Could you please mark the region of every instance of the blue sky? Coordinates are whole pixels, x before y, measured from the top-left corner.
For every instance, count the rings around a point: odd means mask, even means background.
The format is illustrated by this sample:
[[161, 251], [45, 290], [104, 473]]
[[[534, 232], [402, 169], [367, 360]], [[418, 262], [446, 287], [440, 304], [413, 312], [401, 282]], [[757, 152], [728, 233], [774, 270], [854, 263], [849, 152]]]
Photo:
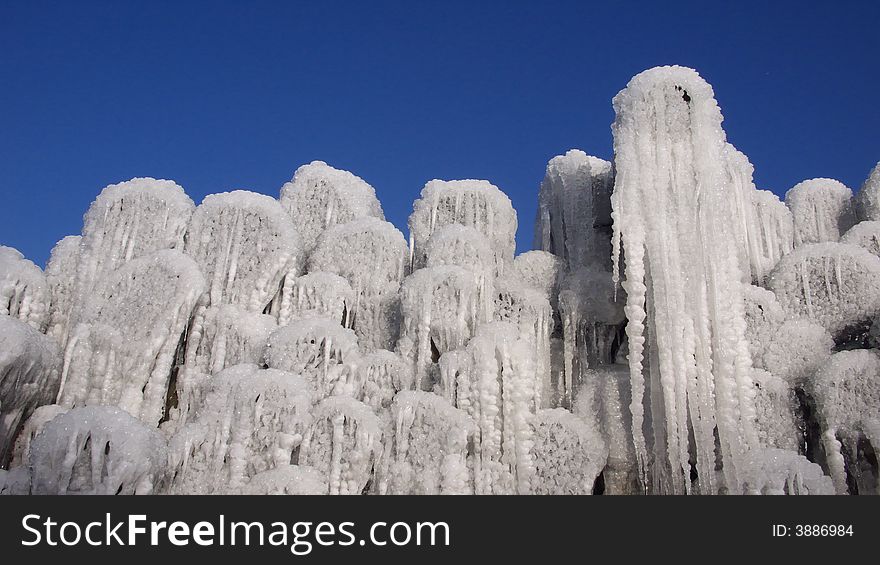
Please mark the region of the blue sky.
[[172, 179], [182, 185], [197, 203], [207, 194], [241, 188], [274, 195], [299, 165], [317, 158], [360, 175], [375, 187], [388, 219], [404, 231], [413, 200], [428, 179], [486, 178], [510, 195], [519, 214], [518, 250], [530, 249], [538, 186], [549, 158], [575, 147], [607, 159], [611, 157], [611, 99], [634, 74], [660, 64], [693, 66], [714, 86], [729, 139], [755, 163], [757, 185], [782, 194], [799, 180], [820, 176], [835, 177], [856, 190], [880, 156], [880, 6], [874, 2], [749, 2], [678, 1], [657, 3], [606, 0], [602, 2], [329, 2], [45, 2], [0, 0], [0, 243], [13, 246], [42, 266], [57, 239], [81, 231], [83, 213], [103, 186], [140, 175]]

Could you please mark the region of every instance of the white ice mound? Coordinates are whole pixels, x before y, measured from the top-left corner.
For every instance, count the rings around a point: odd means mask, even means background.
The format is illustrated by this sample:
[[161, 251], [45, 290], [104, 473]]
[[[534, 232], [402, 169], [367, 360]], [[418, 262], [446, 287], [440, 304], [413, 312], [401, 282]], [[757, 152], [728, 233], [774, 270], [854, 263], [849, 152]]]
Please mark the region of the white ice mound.
[[842, 243], [855, 245], [864, 248], [874, 255], [880, 257], [880, 221], [862, 221], [851, 228], [841, 237], [840, 242]]
[[320, 238], [309, 260], [309, 272], [322, 271], [336, 274], [347, 279], [355, 295], [352, 317], [348, 325], [354, 329], [364, 350], [391, 349], [397, 338], [399, 319], [396, 293], [405, 274], [408, 249], [402, 233], [389, 223], [377, 218], [363, 218], [328, 229]]
[[84, 218], [76, 289], [78, 301], [84, 301], [97, 282], [126, 262], [139, 257], [153, 254], [162, 249], [182, 249], [187, 226], [194, 209], [194, 204], [181, 187], [172, 181], [149, 178], [135, 178], [128, 181], [107, 186], [91, 205]]
[[465, 346], [479, 324], [491, 319], [493, 308], [490, 298], [480, 284], [485, 279], [469, 270], [457, 266], [446, 265], [419, 269], [405, 279], [400, 288], [400, 300], [402, 320], [400, 341], [397, 348], [412, 365], [414, 374], [421, 387], [426, 388], [430, 365], [437, 362], [441, 354]]
[[[821, 367], [817, 370], [812, 385], [812, 392], [817, 404], [827, 460], [838, 494], [848, 492], [847, 475], [854, 477], [859, 491], [877, 491], [876, 477], [878, 470], [874, 458], [873, 473], [863, 477], [861, 470], [865, 457], [858, 447], [859, 439], [866, 439], [875, 452], [880, 451], [880, 351], [863, 349], [836, 353]], [[841, 453], [843, 446], [848, 448], [848, 461]]]
[[261, 369], [255, 365], [244, 364], [231, 367], [204, 381], [201, 386], [200, 398], [186, 416], [186, 424], [172, 439], [169, 446], [169, 491], [180, 494], [222, 492], [244, 486], [250, 478], [262, 472], [294, 463], [304, 433], [311, 420], [309, 413], [313, 394], [305, 380], [297, 375], [273, 369]]
[[265, 360], [269, 367], [303, 376], [310, 385], [319, 399], [336, 394], [344, 394], [355, 398], [360, 393], [354, 388], [357, 382], [356, 363], [360, 356], [357, 339], [352, 330], [344, 328], [336, 321], [321, 317], [309, 317], [295, 320], [287, 326], [280, 328], [271, 334], [265, 352]]
[[837, 180], [825, 178], [817, 178], [803, 181], [792, 188], [785, 194], [785, 203], [792, 212], [794, 229], [794, 247], [812, 243], [835, 242], [855, 223], [852, 204], [852, 190]]
[[495, 276], [495, 264], [494, 255], [484, 235], [474, 228], [458, 224], [450, 224], [437, 229], [428, 239], [425, 250], [426, 266], [455, 265], [466, 268], [483, 275], [490, 279]]
[[343, 327], [349, 327], [354, 322], [355, 294], [348, 281], [341, 276], [327, 272], [315, 271], [299, 277], [286, 279], [279, 310], [278, 325], [282, 327], [288, 324], [291, 320], [302, 317], [309, 313], [316, 313], [339, 322]]
[[420, 198], [414, 202], [413, 211], [409, 218], [410, 243], [413, 268], [420, 268], [426, 264], [427, 243], [434, 232], [443, 227], [452, 224], [459, 224], [477, 229], [486, 239], [494, 255], [496, 273], [500, 275], [513, 259], [515, 248], [515, 236], [517, 225], [517, 216], [509, 198], [495, 186], [484, 180], [458, 180], [450, 181], [432, 180], [427, 183], [421, 192]]
[[880, 310], [880, 259], [863, 248], [841, 243], [824, 243], [802, 246], [783, 258], [769, 276], [767, 285], [776, 295], [787, 316], [806, 318], [823, 326], [836, 338], [840, 338], [841, 334], [858, 326], [867, 325]]
[[523, 340], [531, 345], [535, 364], [535, 377], [537, 384], [538, 406], [549, 406], [552, 397], [551, 376], [551, 349], [550, 339], [554, 329], [553, 312], [549, 301], [541, 291], [533, 289], [521, 281], [509, 275], [497, 280], [494, 293], [495, 310], [494, 321], [508, 322], [518, 327]]
[[292, 180], [281, 187], [279, 200], [289, 214], [302, 238], [303, 251], [309, 252], [314, 246], [323, 231], [337, 224], [344, 224], [359, 218], [372, 217], [384, 220], [382, 209], [373, 188], [362, 179], [347, 171], [336, 169], [321, 161], [314, 161], [297, 169]]
[[82, 236], [67, 236], [58, 242], [53, 249], [47, 264], [45, 274], [48, 286], [49, 299], [48, 306], [48, 324], [46, 333], [57, 340], [61, 344], [66, 343], [69, 327], [70, 318], [75, 301], [76, 280]]
[[13, 443], [23, 423], [38, 406], [52, 402], [57, 394], [60, 373], [61, 355], [56, 342], [25, 323], [11, 317], [0, 315], [0, 466], [5, 466], [12, 454]]
[[269, 315], [249, 312], [236, 305], [225, 304], [200, 310], [186, 336], [185, 370], [208, 374], [214, 374], [230, 366], [246, 363], [262, 364], [263, 354], [270, 334], [278, 328], [275, 319]]
[[59, 415], [67, 412], [68, 409], [56, 404], [48, 404], [37, 407], [24, 424], [21, 429], [15, 442], [10, 465], [10, 468], [25, 465], [29, 462], [30, 446], [37, 435], [41, 432], [45, 425]]
[[592, 494], [595, 481], [605, 465], [608, 455], [608, 450], [601, 436], [594, 427], [563, 408], [539, 410], [532, 420], [533, 434], [532, 457], [534, 461], [534, 473], [532, 477], [532, 493], [547, 495], [587, 495]]
[[433, 393], [417, 391], [404, 391], [395, 396], [392, 408], [392, 423], [391, 436], [387, 438], [383, 476], [379, 481], [379, 494], [472, 494], [473, 486], [467, 462], [468, 446], [476, 429], [474, 423], [464, 411], [455, 408], [443, 398]]
[[802, 441], [796, 418], [797, 400], [794, 390], [788, 382], [762, 369], [754, 369], [753, 374], [756, 390], [756, 425], [760, 442], [762, 446], [791, 450], [797, 452]]
[[614, 182], [611, 163], [574, 149], [550, 160], [539, 191], [537, 217], [535, 224], [535, 248], [552, 253], [561, 258], [571, 271], [583, 266], [610, 268], [612, 224], [610, 200]]
[[378, 350], [364, 356], [358, 361], [357, 376], [359, 383], [355, 388], [360, 390], [361, 394], [357, 398], [369, 406], [377, 415], [390, 409], [393, 399], [398, 392], [415, 389], [415, 384], [410, 366], [398, 354], [385, 350]]
[[564, 271], [565, 265], [562, 259], [551, 253], [544, 251], [536, 250], [520, 254], [515, 257], [513, 265], [513, 277], [517, 278], [529, 287], [542, 292], [552, 305], [555, 305], [560, 276]]
[[831, 478], [823, 474], [821, 467], [795, 451], [772, 448], [756, 450], [751, 456], [752, 476], [742, 494], [787, 495], [834, 495], [834, 488]]
[[806, 320], [790, 320], [781, 324], [768, 326], [761, 334], [765, 338], [753, 352], [754, 366], [764, 369], [787, 382], [790, 386], [801, 387], [810, 379], [820, 365], [828, 359], [835, 344], [833, 338], [823, 327]]
[[367, 405], [348, 396], [332, 396], [324, 400], [313, 409], [314, 419], [305, 436], [299, 454], [299, 464], [313, 467], [328, 478], [328, 489], [324, 494], [339, 495], [362, 494], [367, 486], [383, 449], [381, 424], [378, 418]]
[[476, 423], [478, 430], [475, 440], [474, 478], [476, 494], [525, 494], [530, 492], [533, 461], [531, 453], [532, 441], [531, 417], [539, 407], [540, 397], [533, 356], [533, 344], [521, 337], [518, 326], [504, 322], [493, 322], [481, 326], [464, 350], [447, 353], [440, 359], [440, 380], [436, 391], [456, 407], [466, 412]]
[[0, 245], [0, 315], [7, 315], [24, 322], [40, 331], [45, 330], [49, 315], [48, 308], [50, 295], [46, 278], [42, 270], [32, 262], [24, 258], [20, 252], [13, 248]]
[[880, 221], [880, 162], [878, 162], [872, 170], [859, 191], [854, 200], [857, 218], [861, 221], [871, 220], [872, 221]]
[[206, 278], [209, 305], [236, 304], [251, 312], [259, 313], [263, 311], [280, 289], [284, 276], [298, 276], [302, 261], [298, 236], [293, 224], [279, 203], [271, 197], [242, 190], [207, 196], [193, 214], [186, 238], [185, 252], [196, 261]]
[[29, 462], [32, 473], [32, 494], [87, 494], [110, 495], [152, 494], [164, 474], [167, 455], [166, 439], [158, 430], [141, 422], [122, 410], [106, 406], [77, 407], [47, 423], [31, 444]]
[[328, 490], [327, 480], [321, 473], [312, 468], [295, 465], [285, 465], [256, 474], [243, 486], [239, 490], [239, 494], [254, 495], [319, 495], [326, 494]]
[[176, 362], [178, 348], [196, 303], [205, 286], [204, 279], [194, 261], [176, 250], [164, 250], [151, 255], [132, 260], [99, 281], [83, 307], [80, 324], [73, 328], [65, 353], [61, 387], [57, 402], [68, 407], [87, 405], [111, 405], [120, 407], [147, 423], [157, 424], [164, 414], [170, 375]]
[[[746, 218], [737, 203], [725, 166], [726, 137], [721, 126], [722, 117], [711, 87], [694, 70], [681, 67], [658, 67], [639, 74], [613, 100], [616, 117], [613, 125], [616, 178], [612, 199], [614, 276], [616, 283], [619, 255], [624, 251], [627, 328], [631, 374], [634, 445], [644, 476], [648, 450], [642, 430], [646, 403], [662, 408], [662, 418], [654, 411], [653, 434], [666, 440], [653, 443], [654, 471], [660, 474], [648, 480], [663, 492], [683, 493], [690, 488], [689, 433], [693, 429], [700, 492], [717, 492], [714, 469], [720, 454], [727, 484], [742, 484], [739, 470], [745, 469], [745, 454], [758, 443], [754, 427], [754, 393], [740, 282], [745, 275], [736, 242]], [[657, 379], [662, 386], [645, 387], [645, 373]], [[714, 429], [718, 432], [720, 451], [716, 454]]]
[[774, 267], [781, 257], [790, 252], [794, 246], [794, 229], [793, 218], [790, 210], [778, 196], [767, 190], [756, 190], [751, 193], [754, 218], [756, 224], [758, 248], [757, 252], [760, 259], [764, 276]]

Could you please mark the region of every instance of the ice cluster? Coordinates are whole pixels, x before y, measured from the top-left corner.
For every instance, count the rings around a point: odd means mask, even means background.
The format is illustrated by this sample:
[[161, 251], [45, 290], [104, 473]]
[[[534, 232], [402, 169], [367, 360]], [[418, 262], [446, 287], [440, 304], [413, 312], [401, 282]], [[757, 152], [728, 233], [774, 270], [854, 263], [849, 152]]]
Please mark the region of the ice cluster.
[[880, 488], [880, 166], [874, 168], [857, 195], [835, 179], [805, 179], [781, 198], [756, 186], [748, 156], [728, 143], [712, 87], [690, 68], [660, 67], [639, 74], [614, 98], [613, 159], [609, 162], [574, 148], [550, 160], [538, 189], [534, 250], [515, 254], [516, 210], [501, 189], [485, 180], [430, 180], [412, 206], [407, 235], [386, 221], [375, 191], [364, 179], [317, 161], [300, 167], [275, 198], [242, 190], [207, 196], [197, 207], [174, 181], [139, 178], [104, 188], [85, 215], [82, 233], [59, 240], [44, 271], [13, 249], [0, 246], [0, 494], [878, 494]]

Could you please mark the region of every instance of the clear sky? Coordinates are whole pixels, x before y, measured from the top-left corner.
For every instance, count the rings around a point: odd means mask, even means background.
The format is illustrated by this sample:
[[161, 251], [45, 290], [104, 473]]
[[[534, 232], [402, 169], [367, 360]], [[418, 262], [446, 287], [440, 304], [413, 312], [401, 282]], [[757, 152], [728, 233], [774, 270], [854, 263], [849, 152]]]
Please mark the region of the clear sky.
[[530, 249], [537, 192], [548, 159], [573, 147], [610, 160], [612, 98], [634, 74], [659, 64], [694, 66], [715, 88], [729, 139], [755, 163], [757, 185], [782, 194], [799, 180], [819, 176], [834, 177], [857, 190], [880, 155], [880, 3], [871, 1], [669, 1], [658, 3], [606, 0], [601, 2], [355, 1], [268, 2], [102, 1], [54, 2], [0, 0], [0, 243], [16, 247], [41, 266], [58, 238], [81, 231], [83, 213], [103, 186], [138, 176], [174, 179], [198, 203], [208, 193], [244, 188], [275, 196], [299, 165], [318, 159], [361, 176], [375, 187], [387, 217], [405, 233], [412, 202], [428, 179], [488, 178], [510, 196], [519, 214], [518, 249]]

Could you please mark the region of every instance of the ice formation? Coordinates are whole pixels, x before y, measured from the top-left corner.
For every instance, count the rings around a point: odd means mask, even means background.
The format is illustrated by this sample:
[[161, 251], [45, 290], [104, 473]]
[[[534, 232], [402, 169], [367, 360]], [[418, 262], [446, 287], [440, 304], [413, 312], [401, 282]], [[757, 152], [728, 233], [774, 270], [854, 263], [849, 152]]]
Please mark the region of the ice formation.
[[204, 279], [195, 262], [177, 250], [164, 250], [128, 262], [98, 282], [82, 309], [80, 323], [72, 329], [65, 353], [58, 403], [70, 407], [86, 405], [111, 405], [120, 407], [149, 424], [158, 424], [165, 412], [169, 381], [177, 356], [178, 347], [196, 303], [205, 286]]
[[878, 162], [871, 171], [868, 177], [863, 184], [859, 192], [854, 201], [856, 214], [857, 218], [861, 221], [880, 221], [880, 162]]
[[48, 319], [49, 290], [45, 275], [40, 268], [22, 256], [20, 252], [10, 247], [0, 246], [0, 315], [6, 315], [20, 320], [41, 331], [45, 329]]
[[[880, 353], [876, 350], [855, 350], [836, 353], [816, 373], [812, 386], [812, 392], [819, 408], [822, 436], [828, 467], [838, 494], [877, 493], [880, 489], [880, 478], [877, 473], [876, 457], [880, 450], [880, 414], [877, 409], [880, 399]], [[873, 469], [870, 460], [873, 456]]]
[[639, 492], [639, 479], [637, 465], [632, 441], [630, 405], [629, 368], [625, 365], [608, 365], [587, 370], [583, 385], [577, 395], [573, 408], [574, 414], [598, 429], [607, 448], [607, 462], [602, 472], [605, 494], [630, 494]]
[[794, 389], [788, 382], [762, 369], [755, 369], [753, 374], [756, 390], [756, 424], [760, 443], [764, 446], [797, 452], [799, 448], [800, 433], [795, 415], [798, 408], [797, 399]]
[[273, 316], [245, 311], [239, 306], [225, 304], [208, 308], [201, 312], [197, 323], [188, 330], [185, 354], [185, 370], [208, 374], [214, 374], [230, 366], [245, 363], [262, 364], [265, 346], [271, 333], [278, 328]]
[[243, 364], [231, 367], [203, 381], [192, 403], [181, 414], [183, 427], [172, 436], [169, 446], [168, 489], [174, 493], [224, 493], [241, 487], [257, 474], [295, 463], [303, 436], [311, 420], [310, 411], [314, 393], [302, 376], [275, 369], [260, 369], [257, 365]]
[[540, 383], [537, 382], [533, 346], [528, 339], [522, 337], [518, 327], [508, 322], [493, 322], [482, 326], [463, 351], [454, 351], [441, 357], [439, 391], [453, 406], [462, 410], [475, 421], [477, 428], [474, 449], [474, 493], [479, 494], [526, 494], [530, 492], [533, 470], [531, 419], [540, 406]]
[[[613, 201], [615, 282], [621, 246], [625, 252], [626, 330], [628, 335], [634, 441], [640, 469], [656, 492], [691, 492], [691, 450], [695, 454], [698, 491], [707, 494], [717, 492], [715, 431], [719, 438], [724, 482], [731, 491], [742, 484], [749, 450], [756, 447], [754, 392], [740, 285], [744, 275], [737, 247], [743, 216], [737, 209], [735, 189], [731, 187], [725, 169], [726, 140], [712, 89], [695, 71], [679, 67], [661, 67], [638, 74], [614, 99], [616, 118], [613, 126], [616, 174]], [[654, 444], [649, 446], [642, 431], [647, 400]], [[694, 445], [688, 440], [692, 429]]]
[[185, 251], [198, 265], [206, 278], [207, 305], [236, 304], [251, 312], [263, 312], [280, 289], [282, 280], [287, 276], [298, 276], [302, 260], [299, 248], [299, 237], [281, 205], [272, 197], [241, 190], [207, 196], [193, 214], [187, 233]]
[[538, 189], [534, 250], [515, 255], [516, 210], [502, 190], [485, 180], [429, 181], [413, 204], [408, 237], [386, 220], [373, 187], [355, 175], [318, 161], [300, 167], [276, 198], [245, 191], [208, 195], [198, 208], [173, 181], [140, 178], [105, 188], [87, 211], [82, 233], [58, 241], [44, 272], [13, 249], [0, 246], [0, 493], [201, 494], [868, 494], [880, 492], [880, 165], [874, 168], [857, 196], [837, 180], [813, 179], [792, 187], [784, 200], [754, 185], [754, 168], [746, 155], [728, 143], [712, 88], [692, 69], [662, 66], [637, 75], [614, 99], [614, 155], [608, 161], [574, 149], [551, 159]]
[[562, 259], [551, 253], [544, 251], [534, 250], [516, 256], [513, 265], [513, 276], [521, 281], [530, 288], [540, 291], [555, 306], [556, 299], [558, 292], [559, 280], [563, 272], [564, 264]]
[[610, 236], [612, 227], [610, 198], [614, 183], [612, 163], [574, 149], [550, 160], [539, 191], [537, 216], [535, 224], [535, 247], [559, 256], [571, 270], [586, 266], [610, 268]]
[[49, 315], [47, 333], [57, 340], [59, 344], [66, 343], [69, 329], [70, 317], [73, 306], [77, 272], [82, 236], [67, 236], [58, 242], [52, 251], [45, 272], [48, 288], [48, 299]]
[[563, 338], [563, 379], [555, 393], [561, 406], [569, 407], [574, 400], [574, 396], [583, 381], [585, 369], [613, 363], [622, 340], [625, 317], [623, 306], [625, 301], [622, 291], [615, 297], [615, 287], [609, 272], [582, 267], [567, 275], [560, 284], [558, 298]]
[[57, 345], [52, 339], [38, 332], [27, 324], [9, 316], [0, 315], [0, 466], [5, 466], [10, 458], [15, 440], [23, 424], [38, 406], [53, 402], [58, 389], [61, 356]]
[[485, 237], [493, 254], [496, 274], [501, 275], [513, 259], [515, 248], [515, 234], [517, 226], [517, 217], [509, 198], [495, 186], [487, 181], [477, 180], [462, 180], [450, 181], [432, 180], [425, 185], [418, 200], [414, 202], [413, 211], [409, 219], [411, 263], [414, 269], [424, 266], [426, 261], [427, 243], [436, 230], [451, 224], [458, 224], [474, 228]]
[[533, 348], [534, 355], [537, 404], [547, 406], [551, 405], [551, 397], [558, 391], [553, 390], [551, 379], [551, 335], [554, 329], [552, 308], [549, 301], [541, 291], [533, 289], [513, 277], [505, 277], [497, 281], [494, 293], [495, 299], [495, 309], [494, 320], [502, 322], [508, 322], [517, 326], [524, 342]]
[[10, 465], [11, 469], [20, 466], [25, 466], [28, 464], [30, 452], [30, 446], [37, 435], [42, 431], [46, 424], [53, 420], [56, 416], [66, 413], [68, 409], [56, 404], [45, 404], [35, 409], [22, 427], [14, 446]]
[[380, 219], [368, 217], [331, 227], [323, 233], [309, 259], [308, 266], [309, 272], [322, 271], [339, 275], [348, 281], [354, 294], [354, 298], [346, 325], [353, 328], [363, 349], [392, 349], [397, 338], [398, 314], [397, 290], [405, 274], [408, 250], [404, 235], [391, 224]]
[[[773, 448], [755, 450], [754, 457], [750, 460], [751, 468], [748, 483], [741, 494], [790, 495], [825, 495], [834, 494], [834, 488], [830, 478], [824, 474], [821, 467], [793, 451]], [[733, 490], [730, 494], [740, 494]]]
[[282, 187], [280, 193], [280, 202], [290, 215], [302, 239], [303, 250], [307, 252], [312, 249], [323, 231], [337, 224], [344, 224], [360, 218], [373, 217], [384, 221], [384, 215], [373, 188], [362, 179], [347, 171], [336, 169], [321, 161], [314, 161], [297, 169], [292, 180]]
[[279, 312], [278, 326], [285, 326], [292, 320], [303, 316], [308, 313], [316, 313], [334, 320], [338, 320], [343, 327], [350, 327], [354, 321], [354, 310], [356, 302], [354, 292], [346, 279], [336, 274], [317, 271], [313, 271], [305, 275], [285, 281], [286, 285], [282, 295], [284, 299]]
[[855, 222], [852, 206], [852, 190], [834, 179], [818, 178], [804, 181], [794, 186], [785, 194], [785, 202], [792, 212], [794, 229], [794, 246], [798, 247], [805, 244], [831, 242], [837, 242], [842, 234], [852, 226]]
[[768, 287], [774, 292], [786, 314], [791, 317], [802, 317], [821, 325], [837, 339], [842, 339], [845, 334], [861, 326], [867, 327], [880, 310], [880, 259], [863, 248], [841, 243], [823, 243], [802, 246], [781, 259], [769, 276]]
[[398, 354], [385, 350], [378, 350], [364, 356], [358, 361], [356, 389], [361, 392], [357, 398], [372, 408], [376, 414], [381, 416], [389, 410], [394, 399], [399, 392], [415, 389], [415, 384], [411, 369], [403, 359]]
[[164, 436], [155, 428], [141, 422], [122, 410], [104, 406], [91, 406], [75, 408], [51, 420], [31, 444], [28, 465], [31, 471], [31, 493], [36, 494], [152, 494], [165, 471], [167, 446]]
[[94, 201], [85, 215], [80, 251], [77, 263], [77, 276], [75, 289], [79, 303], [83, 302], [97, 283], [126, 262], [165, 249], [179, 249], [183, 247], [184, 237], [194, 204], [181, 187], [172, 181], [149, 178], [135, 178], [125, 182], [107, 186]]
[[299, 454], [299, 462], [315, 468], [328, 479], [328, 489], [325, 493], [335, 495], [360, 494], [364, 492], [369, 483], [378, 459], [382, 452], [382, 431], [380, 421], [368, 406], [350, 397], [344, 396], [332, 396], [319, 403], [313, 411], [313, 422], [306, 432]]
[[323, 317], [315, 316], [300, 319], [273, 332], [268, 341], [264, 356], [269, 367], [300, 375], [308, 382], [318, 400], [327, 396], [339, 394], [354, 397], [359, 395], [356, 362], [360, 357], [356, 336], [352, 330], [342, 327], [338, 322]]
[[764, 190], [755, 190], [751, 192], [754, 220], [758, 234], [757, 239], [759, 246], [757, 251], [760, 271], [759, 282], [763, 282], [763, 278], [782, 257], [793, 250], [794, 244], [794, 227], [792, 214], [788, 207], [772, 192]]
[[468, 447], [476, 428], [473, 421], [464, 411], [454, 407], [442, 397], [433, 393], [416, 391], [405, 391], [396, 395], [392, 407], [392, 425], [390, 437], [386, 439], [387, 451], [383, 456], [387, 458], [386, 467], [379, 481], [379, 494], [471, 494], [470, 470], [467, 463]]
[[880, 257], [880, 221], [863, 221], [850, 228], [841, 238], [839, 242], [854, 245], [864, 248], [876, 256]]
[[312, 468], [295, 465], [283, 465], [273, 469], [256, 474], [244, 485], [239, 490], [240, 494], [261, 495], [318, 495], [325, 494], [328, 489], [327, 480], [319, 472]]
[[532, 444], [532, 457], [534, 461], [534, 473], [532, 477], [532, 494], [561, 494], [584, 495], [592, 494], [595, 481], [605, 465], [608, 455], [608, 451], [601, 437], [593, 427], [567, 410], [562, 408], [539, 410], [531, 422], [534, 429]]

